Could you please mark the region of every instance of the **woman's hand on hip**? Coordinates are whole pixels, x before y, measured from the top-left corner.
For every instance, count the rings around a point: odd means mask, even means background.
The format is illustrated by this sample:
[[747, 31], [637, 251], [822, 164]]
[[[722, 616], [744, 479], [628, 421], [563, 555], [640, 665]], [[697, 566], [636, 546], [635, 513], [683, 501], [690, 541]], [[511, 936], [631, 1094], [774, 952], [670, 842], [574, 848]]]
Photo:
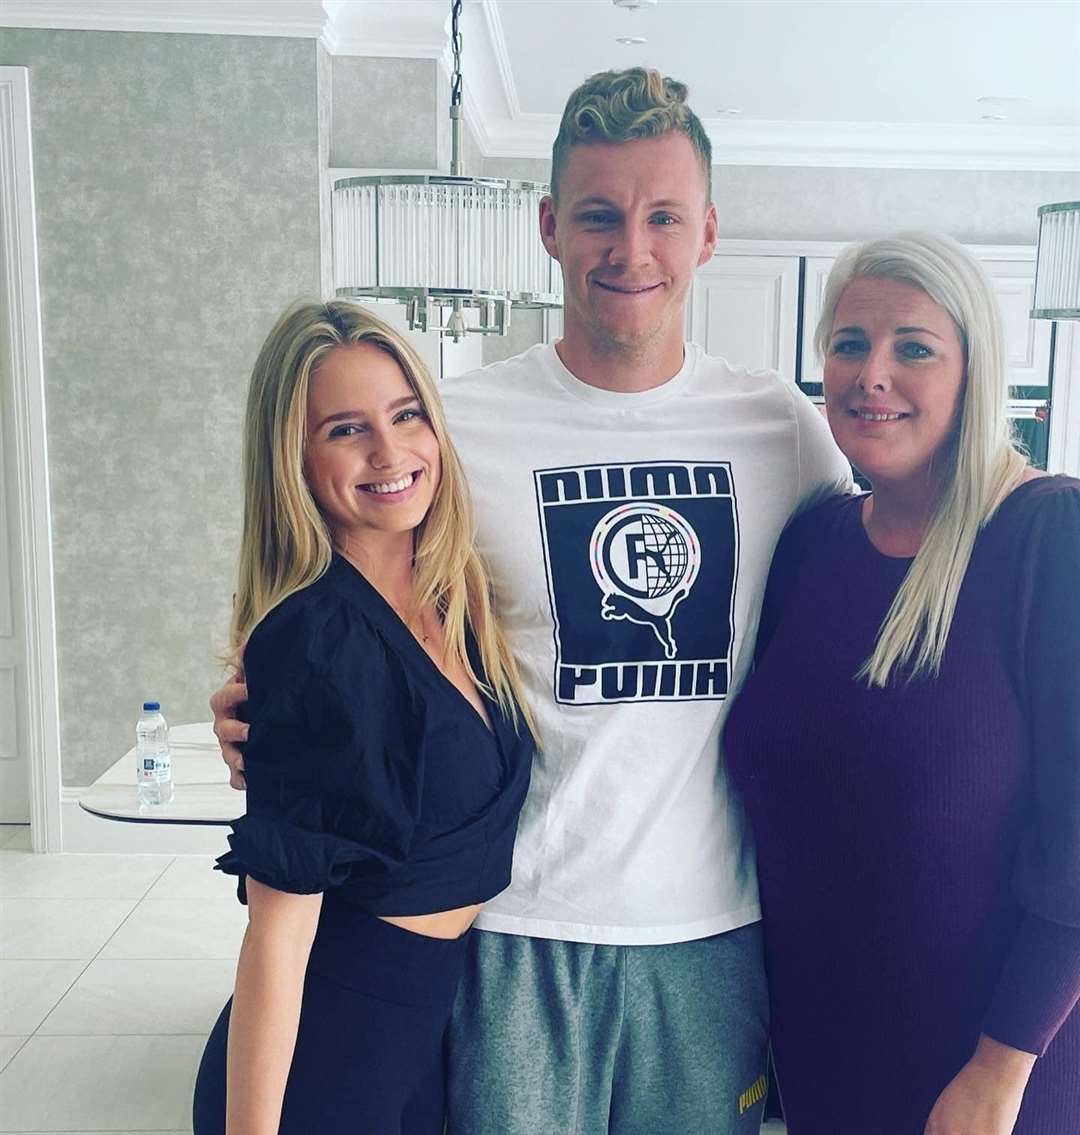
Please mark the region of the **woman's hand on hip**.
[[924, 1135], [1012, 1135], [1019, 1112], [1025, 1088], [1035, 1061], [1035, 1056], [996, 1041], [985, 1035], [980, 1038], [975, 1054], [946, 1087], [936, 1101], [925, 1128]]

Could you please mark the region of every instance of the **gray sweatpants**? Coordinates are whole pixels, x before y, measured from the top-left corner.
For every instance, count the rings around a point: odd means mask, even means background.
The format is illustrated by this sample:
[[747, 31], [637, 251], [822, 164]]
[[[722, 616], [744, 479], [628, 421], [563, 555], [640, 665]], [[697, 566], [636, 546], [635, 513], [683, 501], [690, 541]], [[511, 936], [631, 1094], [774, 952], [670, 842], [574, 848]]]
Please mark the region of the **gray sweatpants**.
[[661, 946], [604, 946], [474, 931], [448, 1037], [448, 1135], [757, 1135], [764, 1105], [768, 1031], [768, 1011], [760, 923], [706, 939]]

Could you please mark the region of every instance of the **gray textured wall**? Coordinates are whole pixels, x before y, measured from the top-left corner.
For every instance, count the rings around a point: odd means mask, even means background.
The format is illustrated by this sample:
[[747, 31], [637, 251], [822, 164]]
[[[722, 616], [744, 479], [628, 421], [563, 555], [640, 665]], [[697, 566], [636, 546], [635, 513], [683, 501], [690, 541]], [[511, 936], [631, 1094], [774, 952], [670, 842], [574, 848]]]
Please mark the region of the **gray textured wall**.
[[942, 231], [966, 243], [1034, 243], [1037, 236], [1036, 208], [1041, 204], [1080, 197], [1080, 173], [816, 168], [794, 167], [714, 166], [714, 199], [718, 208], [722, 238], [859, 241], [914, 227]]
[[243, 398], [255, 351], [277, 313], [293, 296], [319, 288], [318, 148], [315, 43], [269, 38], [0, 29], [0, 63], [30, 67], [54, 549], [64, 783], [86, 785], [132, 744], [134, 723], [143, 694], [158, 694], [172, 723], [206, 719], [206, 698], [220, 678], [212, 656], [222, 647], [240, 528], [239, 455]]
[[435, 60], [411, 59], [337, 57], [333, 59], [333, 119], [330, 152], [331, 165], [338, 168], [440, 169], [437, 126], [442, 81]]
[[318, 44], [316, 49], [318, 124], [318, 152], [317, 159], [319, 183], [320, 277], [321, 295], [329, 299], [333, 293], [332, 207], [331, 201], [332, 185], [329, 171], [331, 167], [330, 156], [333, 125], [333, 59], [322, 45]]

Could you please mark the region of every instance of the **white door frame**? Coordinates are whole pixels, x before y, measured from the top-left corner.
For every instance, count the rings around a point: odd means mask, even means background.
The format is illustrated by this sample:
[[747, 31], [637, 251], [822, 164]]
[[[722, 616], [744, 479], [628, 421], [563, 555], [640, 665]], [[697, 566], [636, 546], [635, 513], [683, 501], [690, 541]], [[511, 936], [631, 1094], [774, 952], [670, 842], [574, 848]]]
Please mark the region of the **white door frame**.
[[60, 733], [43, 361], [30, 124], [29, 69], [0, 65], [0, 270], [3, 274], [10, 342], [7, 366], [14, 384], [14, 432], [16, 456], [15, 513], [24, 590], [22, 615], [27, 664], [25, 698], [29, 767], [31, 830], [34, 851], [62, 850]]

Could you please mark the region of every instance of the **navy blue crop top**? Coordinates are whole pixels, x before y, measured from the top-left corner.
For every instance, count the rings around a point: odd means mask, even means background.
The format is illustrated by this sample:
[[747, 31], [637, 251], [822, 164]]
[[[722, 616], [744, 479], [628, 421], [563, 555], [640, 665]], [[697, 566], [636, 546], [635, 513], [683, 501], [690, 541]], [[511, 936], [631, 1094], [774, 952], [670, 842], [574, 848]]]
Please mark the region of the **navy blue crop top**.
[[[438, 668], [386, 601], [345, 559], [335, 555], [327, 572], [315, 583], [285, 600], [256, 626], [244, 651], [250, 730], [244, 751], [248, 811], [231, 826], [230, 851], [218, 860], [219, 869], [239, 876], [239, 897], [246, 902], [245, 875], [279, 890], [296, 893], [330, 892], [376, 915], [407, 916], [454, 909], [488, 900], [508, 886], [518, 817], [528, 786], [534, 746], [523, 724], [520, 737], [494, 701], [485, 699], [494, 730]], [[469, 640], [473, 667], [481, 675], [475, 644]]]

